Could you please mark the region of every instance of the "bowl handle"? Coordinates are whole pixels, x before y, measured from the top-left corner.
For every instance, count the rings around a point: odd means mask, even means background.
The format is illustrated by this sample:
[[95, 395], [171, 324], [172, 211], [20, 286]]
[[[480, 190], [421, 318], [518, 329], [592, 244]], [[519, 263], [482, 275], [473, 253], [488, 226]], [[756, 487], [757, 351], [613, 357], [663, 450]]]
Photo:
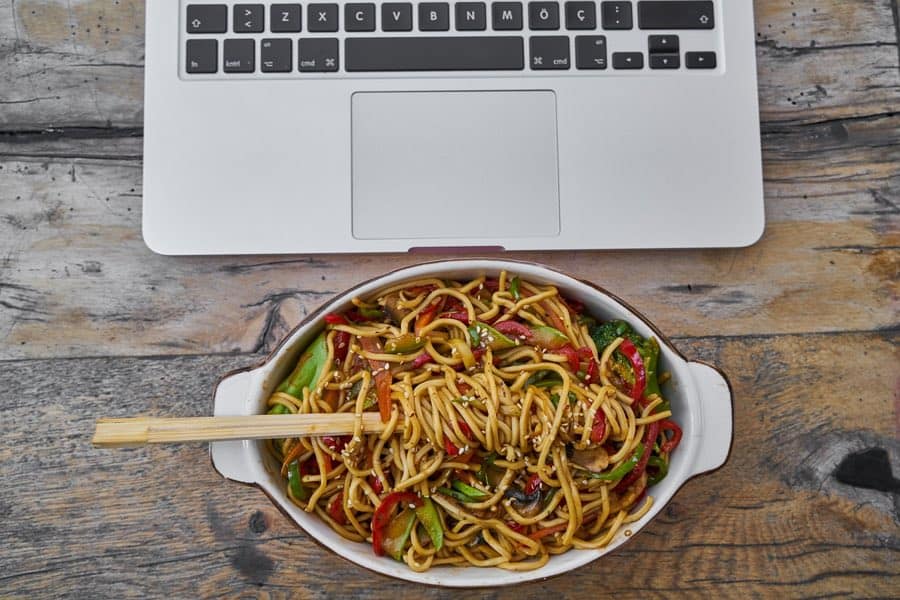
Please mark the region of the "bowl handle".
[[699, 455], [693, 469], [693, 475], [699, 474], [717, 469], [725, 463], [730, 453], [733, 436], [733, 401], [731, 387], [723, 373], [714, 367], [701, 362], [689, 362], [689, 367], [693, 375], [700, 397], [700, 427], [698, 432], [699, 442]]
[[[210, 454], [213, 466], [221, 475], [228, 479], [245, 483], [254, 483], [255, 477], [249, 463], [249, 454], [246, 447], [246, 442], [242, 440], [211, 442], [210, 447]], [[242, 371], [224, 377], [219, 383], [215, 391], [214, 402], [214, 416], [238, 416], [247, 414], [246, 405], [249, 394], [251, 376], [249, 371]]]

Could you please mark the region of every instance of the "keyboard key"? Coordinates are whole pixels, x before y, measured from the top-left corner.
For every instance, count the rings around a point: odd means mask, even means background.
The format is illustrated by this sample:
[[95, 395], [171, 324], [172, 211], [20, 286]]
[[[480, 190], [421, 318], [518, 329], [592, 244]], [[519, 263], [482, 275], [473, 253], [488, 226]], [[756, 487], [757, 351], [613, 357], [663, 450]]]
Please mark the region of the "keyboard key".
[[594, 2], [573, 1], [565, 3], [566, 28], [572, 30], [592, 30], [596, 28], [596, 15]]
[[449, 14], [449, 3], [419, 3], [419, 29], [422, 31], [445, 31], [449, 30], [450, 23]]
[[530, 50], [531, 60], [530, 65], [533, 70], [564, 70], [570, 68], [569, 38], [566, 36], [532, 36], [530, 39]]
[[187, 41], [186, 52], [186, 69], [187, 73], [195, 74], [204, 73], [216, 73], [218, 64], [217, 41], [213, 39], [204, 39], [200, 40], [195, 39]]
[[224, 5], [187, 5], [187, 33], [225, 33], [227, 30], [227, 7]]
[[643, 69], [643, 55], [639, 52], [613, 52], [612, 57], [613, 69]]
[[264, 31], [264, 6], [261, 4], [236, 4], [233, 8], [233, 31], [236, 33], [258, 33]]
[[292, 72], [292, 40], [285, 38], [280, 39], [262, 39], [260, 46], [260, 64], [262, 72]]
[[333, 4], [312, 3], [307, 6], [308, 14], [307, 18], [308, 24], [307, 29], [311, 32], [334, 32], [338, 31], [338, 4]]
[[575, 42], [576, 64], [577, 69], [607, 69], [607, 52], [606, 37], [601, 35], [597, 36], [575, 36]]
[[508, 35], [495, 37], [466, 37], [462, 36], [446, 37], [363, 38], [349, 37], [345, 39], [346, 71], [464, 71], [487, 70], [522, 70], [524, 66], [523, 43], [522, 37]]
[[601, 3], [602, 25], [604, 29], [611, 30], [629, 30], [633, 28], [633, 22], [631, 1], [605, 1]]
[[249, 73], [255, 71], [255, 41], [252, 39], [228, 39], [224, 41], [224, 48], [223, 52], [224, 60], [224, 72], [229, 73]]
[[707, 52], [687, 52], [685, 55], [685, 64], [688, 69], [714, 69], [717, 65], [716, 53], [709, 51]]
[[338, 52], [338, 40], [333, 38], [304, 38], [299, 40], [299, 54], [298, 67], [301, 72], [334, 72], [338, 70], [339, 61]]
[[559, 30], [559, 5], [555, 2], [529, 2], [529, 27], [533, 30]]
[[381, 9], [382, 16], [381, 21], [383, 31], [412, 31], [412, 4], [408, 3], [383, 3]]
[[649, 65], [651, 69], [676, 69], [680, 68], [680, 57], [678, 53], [651, 53], [649, 56]]
[[295, 33], [301, 31], [302, 19], [302, 14], [301, 5], [297, 4], [272, 4], [270, 8], [270, 31], [277, 33]]
[[648, 49], [650, 53], [679, 53], [679, 38], [675, 35], [650, 35], [648, 38]]
[[345, 30], [349, 32], [369, 32], [375, 30], [375, 5], [371, 3], [350, 3], [345, 5]]
[[667, 0], [663, 1], [638, 1], [638, 20], [640, 29], [713, 29], [715, 25], [713, 2], [708, 0], [698, 1], [682, 1]]
[[523, 27], [522, 8], [522, 4], [518, 2], [496, 2], [492, 4], [492, 20], [494, 30], [521, 30]]
[[481, 2], [460, 2], [455, 5], [455, 11], [456, 29], [460, 31], [482, 31], [486, 29], [486, 5]]

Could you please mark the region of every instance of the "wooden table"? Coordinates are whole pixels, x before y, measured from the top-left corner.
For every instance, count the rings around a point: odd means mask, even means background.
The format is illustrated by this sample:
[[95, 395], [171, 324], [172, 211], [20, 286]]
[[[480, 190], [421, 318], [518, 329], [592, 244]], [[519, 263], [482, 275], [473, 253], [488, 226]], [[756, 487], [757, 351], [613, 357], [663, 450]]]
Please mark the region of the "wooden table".
[[[208, 415], [213, 381], [229, 369], [255, 362], [313, 307], [354, 282], [427, 257], [406, 255], [165, 258], [146, 249], [140, 235], [144, 5], [140, 0], [0, 0], [0, 425], [0, 596], [67, 595], [86, 597], [237, 595], [324, 597], [365, 593], [369, 597], [438, 597], [446, 592], [402, 583], [362, 570], [323, 549], [281, 515], [258, 490], [224, 481], [211, 469], [205, 444], [113, 451], [92, 449], [88, 438], [98, 415]], [[735, 394], [735, 443], [726, 468], [688, 483], [656, 521], [620, 552], [563, 577], [506, 591], [455, 592], [453, 597], [663, 596], [673, 592], [733, 596], [900, 595], [900, 498], [885, 469], [861, 469], [859, 452], [880, 448], [900, 475], [900, 362], [897, 355], [900, 260], [900, 79], [897, 6], [889, 0], [758, 0], [756, 4], [767, 223], [764, 239], [746, 250], [515, 254], [516, 258], [540, 261], [606, 285], [654, 319], [689, 357], [713, 361], [730, 375]], [[852, 486], [834, 477], [844, 460], [857, 475]]]

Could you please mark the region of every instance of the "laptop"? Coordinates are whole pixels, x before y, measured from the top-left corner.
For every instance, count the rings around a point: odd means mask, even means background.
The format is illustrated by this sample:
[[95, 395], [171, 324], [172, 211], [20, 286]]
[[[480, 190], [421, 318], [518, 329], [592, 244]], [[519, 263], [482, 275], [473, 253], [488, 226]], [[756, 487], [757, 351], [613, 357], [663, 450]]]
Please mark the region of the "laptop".
[[764, 231], [764, 216], [752, 0], [361, 2], [246, 3], [217, 0], [148, 1], [146, 42], [143, 235], [148, 247], [162, 254], [322, 253], [462, 249], [534, 250], [738, 247], [753, 244]]

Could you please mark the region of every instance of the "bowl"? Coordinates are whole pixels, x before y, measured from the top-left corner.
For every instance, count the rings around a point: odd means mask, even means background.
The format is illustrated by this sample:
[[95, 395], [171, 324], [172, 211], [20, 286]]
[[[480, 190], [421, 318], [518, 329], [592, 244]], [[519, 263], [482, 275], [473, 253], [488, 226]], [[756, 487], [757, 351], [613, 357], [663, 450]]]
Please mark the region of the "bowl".
[[642, 518], [619, 531], [607, 547], [597, 550], [572, 550], [552, 557], [547, 564], [533, 571], [518, 572], [492, 568], [443, 566], [417, 573], [392, 558], [375, 556], [369, 544], [351, 542], [342, 538], [316, 516], [305, 512], [288, 500], [278, 466], [259, 441], [216, 442], [211, 444], [211, 456], [214, 468], [227, 479], [257, 486], [287, 515], [316, 540], [342, 557], [378, 573], [414, 582], [449, 587], [499, 586], [543, 579], [573, 570], [616, 550], [650, 522], [690, 478], [717, 469], [726, 462], [731, 446], [733, 426], [732, 394], [727, 379], [718, 369], [700, 362], [688, 361], [654, 325], [620, 299], [590, 282], [577, 279], [551, 268], [533, 263], [508, 260], [462, 259], [425, 263], [400, 269], [363, 283], [340, 294], [311, 314], [281, 342], [268, 358], [258, 365], [230, 373], [220, 381], [215, 391], [215, 415], [250, 415], [264, 412], [269, 394], [294, 367], [300, 353], [324, 326], [323, 315], [347, 309], [353, 297], [371, 297], [381, 290], [404, 281], [425, 277], [465, 279], [506, 270], [534, 283], [555, 285], [564, 295], [584, 303], [587, 313], [604, 320], [615, 318], [626, 320], [642, 336], [655, 336], [661, 344], [660, 369], [672, 373], [664, 391], [684, 435], [679, 447], [673, 455], [667, 477], [652, 488], [653, 506]]

